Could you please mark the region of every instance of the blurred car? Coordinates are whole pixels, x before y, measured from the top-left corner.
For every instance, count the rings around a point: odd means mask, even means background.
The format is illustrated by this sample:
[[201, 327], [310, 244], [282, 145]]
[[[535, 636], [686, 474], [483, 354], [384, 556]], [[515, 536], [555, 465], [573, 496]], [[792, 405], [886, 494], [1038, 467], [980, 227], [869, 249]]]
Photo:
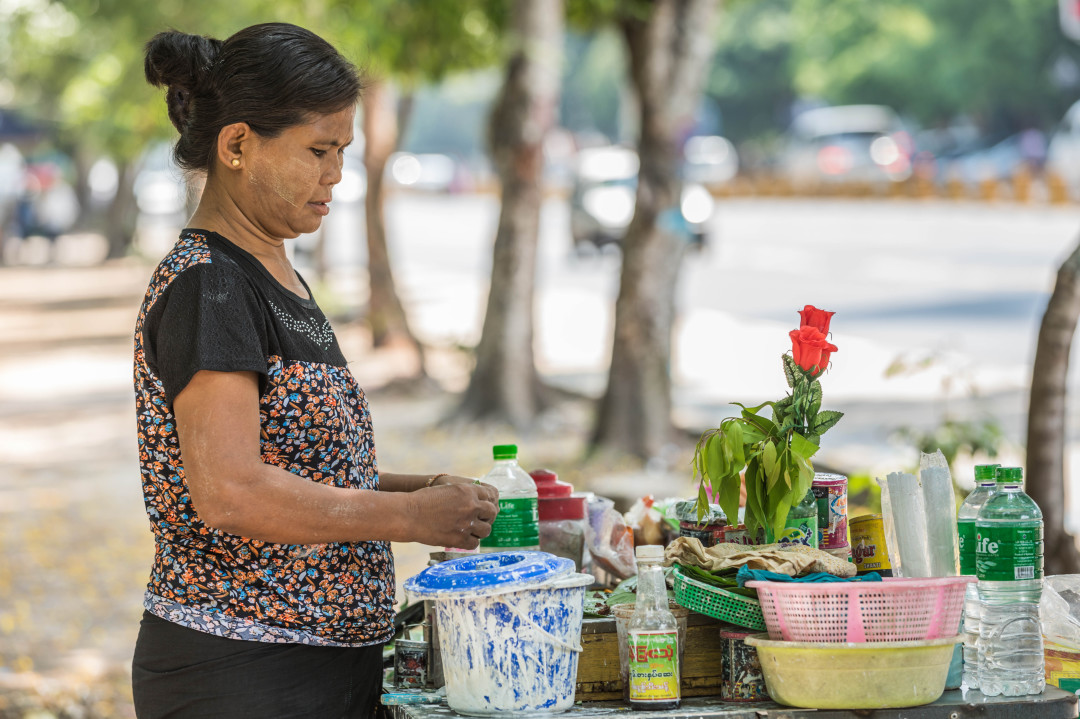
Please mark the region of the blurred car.
[[940, 153], [936, 158], [936, 173], [938, 181], [957, 180], [965, 184], [973, 184], [988, 180], [1008, 181], [1025, 163], [1022, 132], [997, 139], [982, 138], [971, 143]]
[[788, 131], [779, 162], [780, 173], [795, 184], [848, 181], [875, 183], [901, 181], [911, 176], [912, 141], [899, 117], [890, 107], [879, 105], [847, 105], [806, 110], [796, 117]]
[[1072, 189], [1080, 188], [1080, 100], [1070, 107], [1053, 133], [1047, 150], [1046, 171], [1059, 177]]
[[387, 171], [392, 182], [399, 186], [417, 190], [440, 192], [449, 192], [455, 183], [457, 172], [456, 164], [452, 158], [444, 154], [432, 153], [395, 152], [387, 160]]
[[683, 179], [688, 182], [710, 185], [719, 185], [730, 181], [738, 174], [739, 164], [738, 154], [734, 146], [728, 139], [721, 136], [702, 135], [689, 138], [684, 146]]
[[[570, 200], [570, 214], [571, 234], [575, 250], [580, 252], [590, 247], [600, 248], [621, 243], [635, 211], [639, 158], [635, 151], [623, 147], [609, 146], [583, 149], [578, 154]], [[668, 226], [685, 235], [692, 246], [700, 248], [707, 243], [707, 228], [714, 211], [714, 201], [703, 185], [698, 182], [685, 181], [683, 187], [678, 217], [661, 217]]]

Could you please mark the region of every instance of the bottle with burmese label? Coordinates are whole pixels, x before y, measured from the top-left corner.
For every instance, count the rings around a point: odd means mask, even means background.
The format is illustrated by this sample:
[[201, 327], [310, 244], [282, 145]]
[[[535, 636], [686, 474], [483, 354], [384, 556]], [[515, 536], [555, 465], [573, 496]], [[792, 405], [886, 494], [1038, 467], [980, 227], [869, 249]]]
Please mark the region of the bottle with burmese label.
[[681, 669], [679, 661], [677, 620], [669, 608], [664, 571], [662, 567], [664, 548], [659, 545], [643, 545], [636, 548], [638, 568], [637, 593], [635, 608], [627, 626], [629, 703], [633, 710], [657, 711], [679, 708], [681, 701]]

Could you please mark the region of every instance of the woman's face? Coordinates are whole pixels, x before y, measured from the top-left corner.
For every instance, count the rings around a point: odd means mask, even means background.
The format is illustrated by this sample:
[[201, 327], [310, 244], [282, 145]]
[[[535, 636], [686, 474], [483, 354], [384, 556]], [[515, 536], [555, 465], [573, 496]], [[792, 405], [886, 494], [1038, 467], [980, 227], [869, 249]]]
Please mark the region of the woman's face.
[[256, 138], [246, 155], [244, 167], [246, 182], [242, 184], [250, 218], [272, 237], [291, 238], [317, 230], [329, 210], [333, 187], [341, 180], [344, 148], [352, 142], [355, 107], [351, 106], [334, 114], [314, 116], [309, 123], [288, 128], [275, 138]]

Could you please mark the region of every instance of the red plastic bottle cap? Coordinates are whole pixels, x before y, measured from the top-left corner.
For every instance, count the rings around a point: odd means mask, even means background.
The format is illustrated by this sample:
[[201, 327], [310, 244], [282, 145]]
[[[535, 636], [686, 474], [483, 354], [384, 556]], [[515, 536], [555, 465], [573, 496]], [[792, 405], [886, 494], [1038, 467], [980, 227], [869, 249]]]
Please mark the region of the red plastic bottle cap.
[[538, 469], [530, 472], [530, 475], [533, 479], [537, 488], [538, 498], [543, 499], [548, 498], [569, 497], [573, 492], [573, 487], [571, 484], [558, 480], [557, 475], [550, 470], [544, 469]]

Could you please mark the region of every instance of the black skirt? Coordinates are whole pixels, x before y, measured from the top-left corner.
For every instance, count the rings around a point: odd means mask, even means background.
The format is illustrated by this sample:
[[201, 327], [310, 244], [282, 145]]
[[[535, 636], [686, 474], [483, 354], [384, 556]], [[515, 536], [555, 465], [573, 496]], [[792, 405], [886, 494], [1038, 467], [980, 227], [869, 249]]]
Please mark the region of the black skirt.
[[382, 645], [357, 648], [268, 643], [224, 638], [193, 630], [144, 612], [133, 658], [132, 677], [135, 709], [138, 719], [354, 719], [375, 717], [382, 684]]

